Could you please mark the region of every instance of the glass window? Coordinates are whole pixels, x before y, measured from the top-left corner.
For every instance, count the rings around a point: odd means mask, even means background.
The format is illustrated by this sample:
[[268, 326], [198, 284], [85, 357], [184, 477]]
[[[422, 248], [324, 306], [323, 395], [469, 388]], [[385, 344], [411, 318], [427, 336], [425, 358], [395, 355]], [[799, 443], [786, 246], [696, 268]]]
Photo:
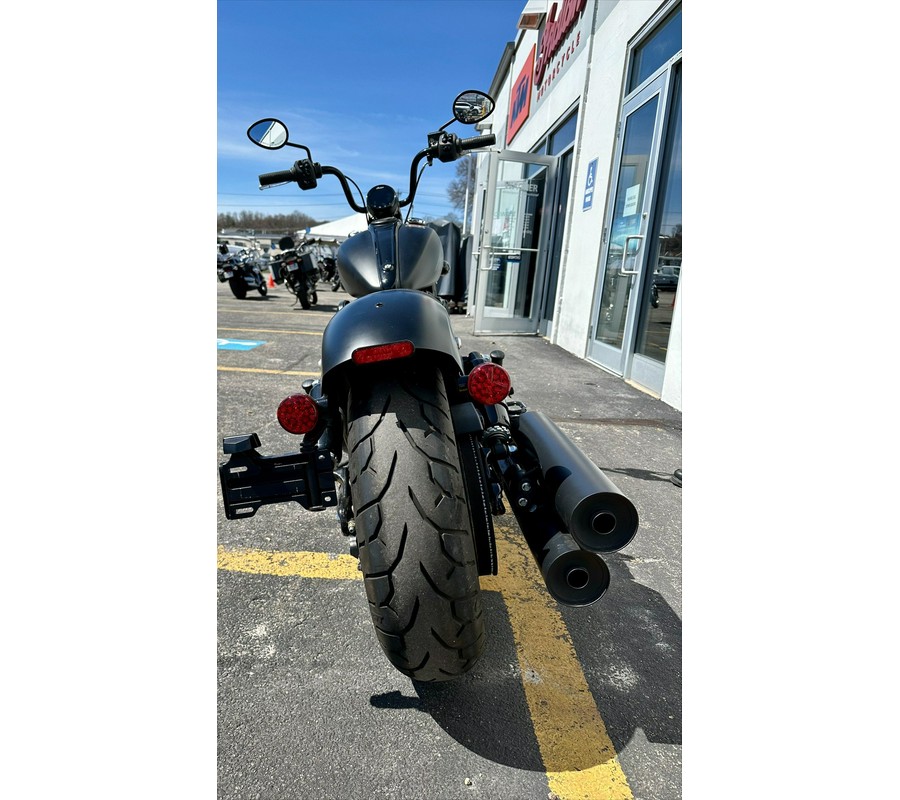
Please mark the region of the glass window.
[[558, 155], [570, 145], [574, 142], [577, 123], [577, 110], [559, 126], [553, 133], [550, 138], [549, 145], [549, 155]]
[[628, 92], [633, 91], [672, 57], [682, 49], [682, 28], [681, 7], [679, 6], [654, 32], [654, 33], [636, 48], [634, 52], [629, 79]]

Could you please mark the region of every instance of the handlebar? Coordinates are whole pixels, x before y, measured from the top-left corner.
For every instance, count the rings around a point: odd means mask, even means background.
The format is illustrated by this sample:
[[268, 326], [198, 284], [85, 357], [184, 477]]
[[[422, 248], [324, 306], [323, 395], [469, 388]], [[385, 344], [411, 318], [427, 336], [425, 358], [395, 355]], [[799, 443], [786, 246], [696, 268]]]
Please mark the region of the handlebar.
[[267, 173], [259, 175], [259, 183], [261, 186], [265, 186], [289, 182], [296, 179], [292, 170], [283, 170], [278, 172]]
[[460, 140], [458, 144], [460, 151], [470, 150], [492, 145], [496, 143], [496, 135], [492, 134], [486, 134], [482, 135]]
[[[497, 142], [495, 134], [488, 134], [462, 139], [454, 134], [439, 131], [434, 134], [429, 134], [429, 147], [419, 152], [413, 159], [410, 170], [410, 191], [408, 197], [398, 205], [404, 208], [413, 202], [418, 184], [416, 173], [419, 164], [423, 158], [427, 158], [429, 165], [434, 157], [443, 162], [455, 161], [466, 151], [493, 145]], [[359, 205], [353, 197], [347, 178], [337, 168], [314, 163], [311, 159], [297, 160], [290, 170], [283, 170], [259, 175], [260, 187], [296, 181], [302, 190], [316, 187], [316, 178], [325, 175], [334, 175], [340, 182], [348, 203], [353, 210], [362, 213], [367, 211], [364, 205]]]

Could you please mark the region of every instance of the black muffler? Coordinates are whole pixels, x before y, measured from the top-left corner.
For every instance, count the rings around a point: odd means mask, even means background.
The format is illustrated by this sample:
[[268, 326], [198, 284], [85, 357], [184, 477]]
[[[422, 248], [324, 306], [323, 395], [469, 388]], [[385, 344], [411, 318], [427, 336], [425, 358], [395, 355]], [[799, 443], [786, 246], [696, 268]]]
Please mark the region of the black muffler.
[[[596, 553], [614, 552], [626, 546], [635, 536], [638, 526], [638, 516], [635, 506], [575, 444], [543, 412], [525, 411], [511, 419], [512, 436], [518, 446], [532, 451], [540, 465], [547, 501], [552, 503], [565, 528], [581, 548]], [[563, 559], [562, 564], [569, 563], [558, 554], [553, 561]]]
[[598, 600], [605, 593], [610, 583], [610, 571], [600, 556], [579, 548], [571, 536], [561, 531], [552, 536], [535, 555], [548, 590], [557, 601], [568, 606], [586, 606]]
[[610, 571], [600, 556], [580, 548], [571, 536], [559, 530], [559, 524], [552, 516], [549, 510], [535, 505], [525, 510], [512, 503], [512, 510], [532, 554], [540, 570], [548, 591], [555, 600], [564, 605], [578, 607], [588, 605], [600, 599], [610, 585]]

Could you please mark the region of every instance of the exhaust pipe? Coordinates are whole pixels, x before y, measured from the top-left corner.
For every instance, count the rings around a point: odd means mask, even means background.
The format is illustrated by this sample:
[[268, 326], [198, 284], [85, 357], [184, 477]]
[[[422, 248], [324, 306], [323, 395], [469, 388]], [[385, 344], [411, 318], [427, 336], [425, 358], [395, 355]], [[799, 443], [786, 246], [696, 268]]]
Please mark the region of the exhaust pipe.
[[574, 539], [566, 533], [560, 532], [550, 538], [541, 550], [540, 558], [535, 554], [548, 590], [555, 599], [564, 605], [578, 607], [588, 605], [596, 601], [605, 593], [610, 583], [610, 571], [600, 556], [586, 551], [578, 547]]
[[517, 444], [529, 447], [537, 457], [546, 487], [548, 502], [552, 498], [553, 505], [565, 527], [580, 547], [593, 553], [605, 553], [617, 551], [627, 545], [638, 531], [638, 516], [635, 506], [571, 441], [556, 424], [541, 412], [526, 411], [512, 419], [513, 437]]
[[570, 535], [559, 530], [559, 522], [554, 520], [551, 510], [535, 506], [527, 510], [512, 503], [512, 510], [532, 554], [541, 572], [547, 590], [556, 601], [566, 606], [581, 607], [597, 602], [610, 585], [610, 573], [606, 564], [599, 555], [581, 549]]

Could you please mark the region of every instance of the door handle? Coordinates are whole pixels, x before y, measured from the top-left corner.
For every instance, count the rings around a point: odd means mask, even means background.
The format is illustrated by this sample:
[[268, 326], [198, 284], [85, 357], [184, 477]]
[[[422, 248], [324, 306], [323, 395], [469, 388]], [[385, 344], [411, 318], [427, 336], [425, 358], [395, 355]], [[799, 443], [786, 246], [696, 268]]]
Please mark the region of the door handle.
[[[643, 235], [630, 235], [625, 237], [623, 250], [622, 263], [618, 274], [623, 276], [630, 275], [637, 275], [639, 270], [626, 270], [625, 266], [628, 255], [628, 246], [629, 240], [642, 240], [646, 237]], [[635, 251], [634, 255], [636, 255], [640, 248]]]
[[[491, 255], [494, 249], [489, 247], [483, 247], [479, 254], [478, 262], [479, 266], [477, 268], [478, 271], [493, 271], [490, 266], [491, 259]], [[482, 253], [487, 256], [483, 259], [481, 257]], [[482, 266], [480, 265], [487, 262], [488, 266]]]
[[519, 253], [523, 252], [523, 249], [516, 248], [490, 247], [484, 247], [481, 252], [489, 254], [487, 258], [479, 261], [480, 264], [485, 260], [488, 265], [487, 267], [481, 266], [477, 267], [479, 271], [496, 271], [490, 267], [491, 257], [495, 252], [498, 256], [509, 255], [515, 253]]

